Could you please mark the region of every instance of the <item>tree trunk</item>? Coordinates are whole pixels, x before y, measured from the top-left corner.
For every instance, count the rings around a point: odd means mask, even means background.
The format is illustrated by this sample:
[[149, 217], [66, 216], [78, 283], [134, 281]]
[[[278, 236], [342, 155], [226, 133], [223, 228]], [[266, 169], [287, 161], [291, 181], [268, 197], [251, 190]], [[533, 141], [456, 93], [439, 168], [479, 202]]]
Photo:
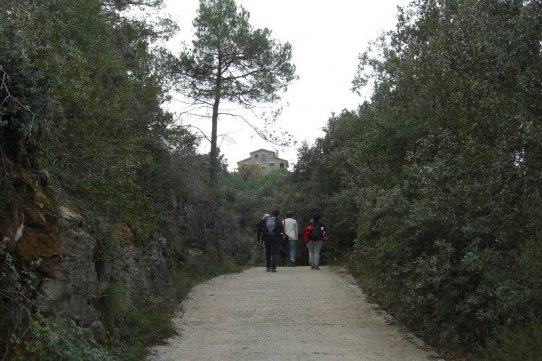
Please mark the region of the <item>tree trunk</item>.
[[213, 189], [218, 190], [219, 185], [218, 182], [218, 172], [219, 168], [218, 159], [217, 136], [217, 127], [219, 111], [219, 106], [221, 98], [222, 70], [222, 60], [219, 50], [219, 55], [217, 71], [217, 77], [215, 87], [215, 96], [213, 105], [212, 120], [211, 146], [210, 159], [210, 187]]
[[217, 130], [218, 116], [220, 97], [216, 96], [213, 106], [212, 121], [211, 145], [210, 158], [210, 169], [209, 167], [210, 175], [210, 186], [214, 189], [218, 189], [218, 171], [219, 167], [218, 160], [217, 135]]

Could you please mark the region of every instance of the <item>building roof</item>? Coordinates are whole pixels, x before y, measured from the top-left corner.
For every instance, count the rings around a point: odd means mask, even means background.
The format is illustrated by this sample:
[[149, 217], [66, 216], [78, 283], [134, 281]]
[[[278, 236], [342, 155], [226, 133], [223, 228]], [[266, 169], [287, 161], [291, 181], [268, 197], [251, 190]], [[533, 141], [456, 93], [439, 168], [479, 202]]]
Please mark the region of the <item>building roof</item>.
[[251, 155], [258, 152], [263, 151], [275, 154], [277, 153], [274, 151], [272, 151], [267, 149], [261, 148], [259, 149], [251, 152], [248, 154], [252, 154]]
[[267, 150], [269, 149], [260, 148], [260, 149], [253, 151], [248, 154], [252, 155], [248, 158], [238, 161], [237, 160], [237, 164], [244, 162], [252, 161], [253, 159], [253, 155], [256, 153], [262, 152], [262, 151], [273, 154], [275, 159], [278, 160], [286, 162], [288, 164], [289, 162], [285, 159], [278, 157], [276, 152], [275, 151]]

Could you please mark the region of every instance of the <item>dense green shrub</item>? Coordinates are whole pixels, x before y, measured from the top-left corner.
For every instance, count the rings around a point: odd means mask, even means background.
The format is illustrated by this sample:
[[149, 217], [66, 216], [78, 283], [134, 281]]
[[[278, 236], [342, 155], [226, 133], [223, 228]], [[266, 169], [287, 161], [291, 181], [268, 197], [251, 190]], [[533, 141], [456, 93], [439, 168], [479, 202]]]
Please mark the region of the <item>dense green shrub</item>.
[[[208, 157], [197, 154], [198, 140], [187, 129], [174, 123], [173, 116], [162, 107], [169, 98], [172, 53], [161, 47], [176, 28], [170, 20], [162, 19], [152, 24], [135, 16], [134, 5], [157, 13], [162, 0], [116, 1], [72, 0], [7, 0], [1, 2], [0, 45], [0, 153], [30, 173], [40, 171], [47, 175], [44, 186], [63, 204], [78, 210], [84, 221], [75, 227], [90, 234], [97, 242], [94, 262], [99, 280], [107, 284], [105, 305], [99, 305], [114, 353], [118, 358], [139, 359], [144, 348], [158, 339], [169, 326], [172, 304], [166, 295], [158, 295], [156, 300], [130, 300], [124, 296], [124, 286], [108, 265], [119, 260], [118, 254], [127, 241], [133, 247], [143, 247], [158, 241], [172, 275], [190, 247], [202, 251], [209, 261], [207, 268], [189, 274], [195, 279], [235, 270], [237, 261], [250, 259], [245, 245], [237, 241], [239, 234], [236, 218], [226, 209], [217, 193], [208, 188]], [[40, 318], [26, 338], [21, 334], [38, 311], [32, 303], [35, 293], [31, 277], [19, 271], [17, 261], [2, 253], [0, 287], [1, 345], [7, 356], [12, 350], [7, 344], [12, 334], [22, 357], [32, 357], [33, 352], [41, 352], [53, 359], [78, 359], [68, 357], [70, 352], [80, 352], [82, 357], [100, 359], [100, 349], [83, 342], [82, 330], [66, 320]], [[3, 163], [0, 185], [9, 182], [7, 161]], [[8, 199], [0, 196], [0, 209], [14, 210]], [[2, 244], [12, 241], [12, 234], [2, 234]], [[125, 235], [120, 229], [130, 229]]]
[[[345, 111], [329, 120], [325, 136], [310, 147], [302, 146], [294, 175], [295, 192], [317, 191], [325, 201], [311, 200], [311, 206], [330, 216], [330, 229], [337, 229], [346, 244], [355, 238], [354, 247], [346, 249], [352, 269], [362, 276], [370, 292], [397, 317], [433, 343], [459, 345], [471, 350], [494, 347], [493, 338], [500, 344], [507, 338], [513, 339], [507, 347], [511, 353], [520, 336], [514, 325], [524, 325], [541, 318], [540, 245], [541, 218], [540, 177], [542, 173], [540, 103], [535, 100], [542, 87], [542, 65], [539, 39], [542, 32], [542, 9], [537, 1], [461, 1], [457, 2], [420, 0], [400, 12], [396, 29], [377, 40], [368, 51], [360, 56], [359, 71], [354, 81], [355, 88], [374, 82], [374, 96], [355, 112]], [[508, 337], [502, 338], [492, 330], [509, 329]], [[536, 357], [533, 348], [528, 355], [518, 350], [526, 359]], [[529, 330], [527, 338], [536, 337], [535, 327]]]
[[12, 335], [12, 341], [14, 349], [14, 355], [9, 359], [15, 361], [22, 361], [41, 360], [45, 359], [55, 361], [64, 361], [68, 360], [79, 361], [111, 361], [115, 359], [110, 356], [105, 348], [96, 344], [91, 334], [89, 329], [79, 327], [73, 322], [58, 315], [45, 318], [38, 316], [31, 324], [27, 332], [21, 336]]
[[[34, 285], [35, 281], [34, 276], [31, 272], [21, 270], [20, 266], [12, 254], [0, 247], [0, 337], [2, 349], [7, 350], [11, 348], [12, 340], [18, 339], [24, 332], [31, 320], [33, 307], [32, 300], [36, 291]], [[4, 351], [4, 358], [8, 351]]]
[[542, 353], [542, 326], [539, 321], [533, 320], [526, 326], [516, 326], [514, 327], [508, 326], [498, 332], [490, 339], [486, 350], [481, 360], [488, 361], [534, 361], [539, 360]]

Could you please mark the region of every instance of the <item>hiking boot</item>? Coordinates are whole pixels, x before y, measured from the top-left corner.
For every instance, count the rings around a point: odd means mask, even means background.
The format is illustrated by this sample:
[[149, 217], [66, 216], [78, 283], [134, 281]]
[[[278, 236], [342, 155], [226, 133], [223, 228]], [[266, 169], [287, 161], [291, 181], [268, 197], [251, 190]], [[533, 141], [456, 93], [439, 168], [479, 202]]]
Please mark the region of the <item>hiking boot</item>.
[[276, 268], [272, 268], [271, 272], [276, 272]]
[[267, 272], [271, 272], [271, 268], [269, 267], [267, 267], [266, 270]]
[[311, 269], [315, 269], [315, 266], [313, 265], [311, 265]]
[[319, 270], [320, 269], [319, 266], [315, 266], [314, 268], [315, 270]]

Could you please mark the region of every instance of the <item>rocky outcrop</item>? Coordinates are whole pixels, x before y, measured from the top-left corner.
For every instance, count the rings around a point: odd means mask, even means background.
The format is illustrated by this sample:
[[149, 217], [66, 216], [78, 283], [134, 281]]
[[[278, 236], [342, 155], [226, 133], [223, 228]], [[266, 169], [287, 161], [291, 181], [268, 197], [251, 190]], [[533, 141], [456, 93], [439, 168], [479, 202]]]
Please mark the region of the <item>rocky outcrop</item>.
[[86, 325], [96, 324], [102, 316], [97, 309], [107, 312], [105, 318], [109, 318], [111, 304], [107, 298], [113, 296], [108, 293], [108, 288], [112, 283], [121, 291], [122, 297], [114, 302], [122, 302], [121, 308], [125, 309], [130, 304], [160, 295], [170, 286], [172, 268], [165, 255], [166, 239], [158, 237], [150, 240], [143, 245], [135, 245], [133, 233], [127, 224], [118, 224], [113, 226], [113, 232], [108, 236], [104, 236], [99, 242], [91, 235], [84, 230], [84, 220], [82, 216], [65, 206], [61, 206], [58, 213], [59, 217], [61, 248], [61, 259], [56, 268], [57, 277], [44, 277], [41, 287], [41, 293], [38, 299], [40, 308], [45, 311], [61, 310], [67, 316]]
[[[123, 308], [127, 310], [127, 305], [152, 298], [162, 294], [170, 287], [173, 270], [172, 260], [168, 256], [168, 241], [158, 233], [136, 242], [131, 227], [126, 224], [109, 225], [102, 221], [99, 227], [93, 227], [93, 234], [87, 227], [84, 216], [75, 209], [65, 204], [60, 205], [49, 186], [50, 174], [44, 170], [33, 173], [2, 158], [5, 173], [0, 181], [0, 247], [14, 256], [20, 269], [33, 272], [36, 295], [34, 302], [43, 314], [61, 312], [81, 325], [90, 327], [100, 342], [106, 341], [102, 322], [109, 318], [108, 290], [113, 283], [121, 291]], [[106, 229], [109, 231], [96, 231], [96, 229]]]
[[2, 246], [11, 252], [15, 252], [18, 258], [26, 268], [36, 271], [41, 274], [55, 278], [54, 270], [60, 260], [61, 250], [61, 244], [58, 227], [54, 210], [51, 206], [53, 202], [51, 197], [42, 190], [38, 180], [22, 168], [3, 159], [4, 167], [6, 173], [3, 178], [2, 193], [0, 197], [0, 235], [2, 242]]
[[114, 226], [117, 232], [108, 242], [104, 266], [104, 274], [106, 279], [123, 286], [124, 296], [128, 302], [136, 302], [140, 300], [150, 299], [159, 295], [169, 288], [171, 282], [172, 268], [171, 261], [166, 257], [167, 242], [164, 237], [156, 235], [142, 244], [136, 244], [130, 227], [124, 224], [119, 224]]
[[3, 182], [0, 200], [0, 234], [3, 248], [14, 255], [21, 268], [34, 274], [34, 287], [37, 291], [35, 303], [43, 313], [62, 312], [67, 316], [84, 324], [98, 320], [99, 314], [94, 306], [102, 291], [102, 287], [98, 281], [93, 260], [96, 242], [89, 234], [82, 230], [82, 217], [66, 207], [57, 207], [53, 194], [48, 188], [49, 174], [45, 170], [33, 173], [2, 158], [6, 173], [2, 178]]
[[103, 284], [98, 280], [94, 260], [94, 253], [98, 242], [80, 227], [82, 217], [66, 207], [60, 207], [59, 214], [61, 253], [62, 257], [55, 270], [56, 278], [44, 277], [42, 282], [40, 295], [37, 300], [39, 306], [44, 312], [61, 311], [67, 316], [83, 324], [90, 324], [100, 318], [96, 306], [102, 294]]

